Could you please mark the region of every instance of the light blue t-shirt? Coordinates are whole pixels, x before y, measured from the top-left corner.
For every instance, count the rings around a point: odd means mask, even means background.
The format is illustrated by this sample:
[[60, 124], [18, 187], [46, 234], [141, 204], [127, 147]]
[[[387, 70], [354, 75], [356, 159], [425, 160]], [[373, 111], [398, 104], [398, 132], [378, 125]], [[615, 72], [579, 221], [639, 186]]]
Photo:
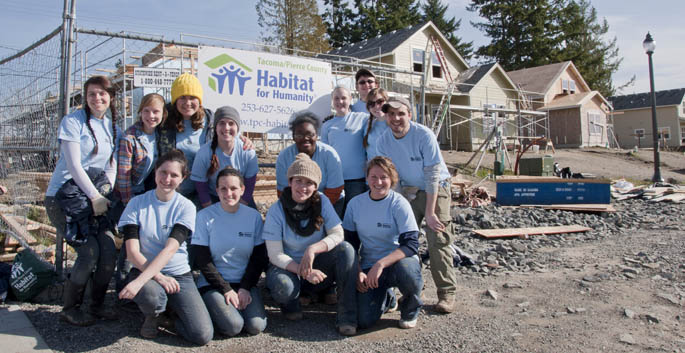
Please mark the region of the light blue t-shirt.
[[[201, 146], [206, 143], [210, 142], [212, 136], [207, 136], [209, 122], [207, 117], [205, 117], [205, 121], [202, 129], [197, 130], [193, 130], [191, 120], [183, 120], [184, 128], [184, 132], [176, 132], [176, 148], [183, 151], [188, 163], [188, 168], [191, 168], [194, 164], [195, 157]], [[186, 195], [195, 191], [195, 186], [193, 181], [189, 177], [179, 186], [178, 191], [185, 195]]]
[[328, 144], [336, 150], [342, 162], [344, 180], [360, 179], [365, 177], [364, 171], [366, 160], [366, 152], [363, 146], [364, 126], [368, 123], [369, 113], [351, 112], [343, 117], [335, 117], [324, 123], [321, 129], [321, 142]]
[[[340, 224], [341, 222], [330, 201], [323, 193], [319, 193], [322, 204], [321, 214], [324, 220], [324, 223], [321, 229], [306, 237], [298, 235], [288, 226], [280, 200], [272, 205], [268, 210], [262, 234], [262, 238], [265, 240], [282, 241], [283, 245], [284, 253], [289, 256], [299, 264], [307, 247], [321, 240], [327, 235], [327, 231]], [[302, 221], [302, 227], [307, 226], [307, 221]]]
[[348, 204], [344, 218], [343, 225], [344, 229], [357, 232], [361, 242], [360, 255], [361, 259], [360, 263], [361, 268], [365, 270], [373, 266], [376, 262], [389, 254], [399, 247], [399, 235], [404, 232], [419, 231], [409, 202], [399, 193], [390, 190], [389, 194], [383, 200], [372, 200], [368, 191], [353, 198]]
[[[369, 134], [367, 139], [368, 145], [366, 149], [367, 161], [369, 161], [375, 157], [379, 155], [377, 151], [378, 140], [386, 131], [390, 129], [385, 121], [381, 121], [374, 119], [372, 124], [372, 128]], [[364, 128], [363, 134], [365, 137], [368, 129], [368, 122]]]
[[349, 107], [352, 112], [361, 112], [368, 113], [366, 102], [365, 102], [360, 99]]
[[139, 180], [134, 184], [132, 189], [135, 194], [139, 194], [140, 192], [144, 191], [144, 181], [150, 174], [154, 169], [154, 162], [157, 158], [156, 138], [156, 134], [154, 132], [149, 134], [144, 133], [138, 137], [140, 142], [148, 154], [148, 158], [144, 159], [145, 167], [144, 172], [141, 176]]
[[[90, 122], [93, 132], [91, 133], [86, 122], [86, 117], [85, 110], [79, 109], [64, 117], [59, 125], [58, 136], [59, 141], [65, 141], [76, 142], [80, 144], [80, 162], [83, 169], [87, 171], [91, 167], [104, 170], [113, 152], [118, 149], [119, 139], [122, 135], [117, 126], [117, 141], [112, 141], [113, 139], [111, 119], [106, 116], [101, 120], [91, 116]], [[60, 149], [60, 156], [50, 180], [45, 196], [54, 196], [63, 184], [72, 177], [68, 171], [65, 158]], [[97, 154], [93, 155], [92, 152], [95, 146], [95, 141], [92, 134], [97, 138], [98, 150]], [[114, 159], [116, 162], [116, 155]]]
[[440, 150], [437, 140], [433, 132], [424, 126], [410, 121], [410, 128], [408, 133], [400, 139], [395, 138], [391, 130], [386, 131], [379, 139], [377, 145], [378, 154], [390, 158], [394, 164], [399, 174], [400, 182], [402, 186], [413, 186], [425, 191], [426, 187], [424, 176], [424, 167], [433, 166], [440, 163], [440, 180], [450, 179], [450, 175], [442, 156]]
[[219, 172], [229, 165], [239, 171], [243, 178], [251, 178], [257, 175], [259, 169], [257, 156], [254, 150], [243, 151], [243, 143], [240, 139], [236, 137], [234, 143], [234, 147], [231, 155], [226, 155], [218, 146], [215, 151], [219, 164], [219, 168], [207, 179], [207, 172], [210, 168], [212, 155], [211, 142], [204, 144], [197, 153], [193, 164], [190, 179], [197, 182], [208, 182], [210, 193], [217, 197], [216, 188], [216, 180]]
[[[220, 203], [216, 203], [198, 212], [195, 230], [192, 239], [192, 245], [208, 246], [212, 256], [212, 260], [218, 271], [225, 280], [230, 283], [240, 283], [244, 274], [254, 247], [263, 243], [261, 236], [263, 223], [260, 212], [241, 204], [235, 213], [225, 212]], [[198, 279], [198, 288], [210, 285], [202, 275]]]
[[[316, 149], [311, 159], [321, 168], [322, 178], [318, 188], [319, 191], [324, 191], [325, 188], [337, 188], [344, 185], [342, 165], [340, 158], [335, 150], [330, 146], [318, 141], [316, 143]], [[288, 186], [287, 170], [294, 161], [296, 156], [299, 152], [296, 145], [293, 144], [280, 152], [277, 158], [276, 166], [277, 190], [282, 191]]]
[[[140, 251], [148, 261], [152, 261], [161, 251], [165, 246], [174, 225], [178, 224], [187, 227], [192, 232], [195, 228], [196, 209], [193, 203], [176, 191], [170, 201], [163, 202], [158, 199], [154, 189], [143, 194], [133, 197], [124, 210], [118, 224], [120, 231], [125, 225], [132, 224], [139, 226]], [[185, 240], [161, 271], [165, 275], [181, 275], [189, 272], [188, 254]]]

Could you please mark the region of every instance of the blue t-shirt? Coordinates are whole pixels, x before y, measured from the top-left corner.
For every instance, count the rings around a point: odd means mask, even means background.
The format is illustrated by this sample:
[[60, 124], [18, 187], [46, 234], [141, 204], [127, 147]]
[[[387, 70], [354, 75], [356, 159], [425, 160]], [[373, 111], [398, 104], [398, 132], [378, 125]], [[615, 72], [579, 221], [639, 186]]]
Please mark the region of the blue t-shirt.
[[366, 102], [365, 102], [360, 99], [349, 107], [352, 112], [360, 112], [369, 113], [367, 109], [367, 106]]
[[365, 270], [373, 266], [376, 262], [389, 254], [399, 247], [399, 235], [404, 232], [419, 231], [409, 202], [399, 193], [390, 190], [389, 194], [382, 200], [372, 200], [368, 191], [355, 197], [349, 202], [345, 214], [343, 224], [344, 229], [357, 232], [361, 242], [360, 255], [361, 259], [360, 263], [361, 268]]
[[[143, 194], [133, 197], [124, 210], [118, 224], [120, 230], [126, 225], [131, 224], [139, 226], [140, 251], [148, 261], [152, 261], [161, 251], [165, 246], [174, 225], [182, 225], [193, 231], [195, 227], [196, 208], [192, 202], [176, 192], [170, 201], [165, 202], [158, 200], [154, 189]], [[181, 275], [189, 272], [188, 254], [185, 240], [161, 271], [164, 275]]]
[[[230, 283], [239, 283], [244, 274], [254, 247], [263, 243], [261, 236], [263, 223], [260, 212], [241, 204], [235, 213], [225, 212], [220, 203], [216, 203], [198, 212], [195, 230], [192, 240], [193, 245], [208, 246], [212, 256], [212, 260], [218, 271], [225, 280]], [[198, 278], [198, 288], [210, 285], [202, 275]]]
[[[344, 185], [342, 165], [339, 157], [336, 151], [330, 146], [318, 141], [316, 143], [316, 149], [311, 159], [321, 168], [322, 178], [318, 188], [319, 191], [324, 191], [325, 188], [337, 188]], [[294, 161], [296, 156], [299, 152], [296, 145], [294, 143], [280, 152], [277, 158], [276, 166], [277, 190], [282, 191], [288, 186], [287, 170]]]
[[190, 179], [197, 182], [208, 182], [210, 193], [217, 197], [216, 188], [216, 180], [219, 172], [229, 165], [239, 171], [244, 178], [251, 178], [257, 175], [259, 169], [257, 156], [254, 150], [243, 151], [243, 142], [236, 136], [234, 143], [234, 147], [231, 155], [226, 155], [218, 146], [215, 151], [219, 164], [219, 168], [207, 179], [207, 172], [210, 168], [212, 155], [211, 142], [204, 144], [197, 153], [193, 164]]
[[[377, 151], [378, 140], [386, 131], [390, 129], [385, 121], [381, 121], [374, 119], [372, 124], [372, 128], [369, 134], [367, 139], [368, 145], [366, 149], [367, 161], [369, 161], [375, 157], [379, 155]], [[368, 124], [366, 124], [363, 133], [365, 137], [368, 129]]]
[[[202, 129], [197, 130], [193, 130], [191, 120], [183, 120], [184, 128], [184, 132], [176, 132], [176, 148], [183, 151], [188, 163], [188, 168], [191, 168], [194, 164], [195, 157], [201, 146], [211, 140], [211, 136], [207, 136], [207, 132], [209, 128], [209, 119], [205, 116], [205, 121]], [[178, 191], [185, 195], [187, 195], [195, 191], [195, 186], [193, 181], [189, 177], [179, 186]]]
[[351, 112], [343, 117], [335, 117], [324, 123], [321, 129], [321, 141], [333, 147], [339, 155], [342, 162], [344, 180], [350, 180], [364, 178], [364, 171], [366, 160], [366, 152], [363, 146], [364, 127], [368, 124], [369, 114], [367, 113]]
[[408, 133], [400, 139], [395, 138], [391, 130], [386, 131], [379, 139], [377, 145], [378, 154], [390, 158], [394, 164], [399, 174], [400, 182], [402, 186], [413, 186], [425, 191], [426, 187], [424, 176], [424, 167], [433, 166], [440, 163], [440, 180], [448, 179], [450, 175], [442, 156], [440, 150], [437, 140], [433, 132], [424, 126], [410, 121], [410, 128]]
[[[86, 172], [89, 168], [98, 168], [104, 170], [113, 152], [118, 149], [119, 141], [122, 135], [117, 126], [117, 141], [113, 141], [113, 135], [111, 119], [106, 116], [101, 120], [91, 116], [90, 122], [93, 132], [91, 133], [86, 122], [86, 117], [85, 110], [79, 109], [64, 117], [60, 124], [58, 132], [58, 140], [63, 141], [76, 142], [80, 144], [80, 164]], [[54, 196], [63, 184], [72, 177], [68, 171], [65, 158], [60, 149], [60, 156], [52, 175], [46, 192], [46, 196]], [[92, 134], [97, 138], [98, 150], [97, 154], [93, 155], [92, 152], [95, 146], [95, 141]], [[116, 162], [116, 155], [114, 159]]]
[[[321, 214], [324, 220], [324, 223], [321, 229], [306, 237], [296, 234], [288, 225], [285, 219], [285, 215], [280, 200], [272, 205], [268, 210], [262, 234], [262, 238], [265, 240], [282, 241], [283, 245], [284, 253], [289, 256], [299, 264], [307, 247], [319, 241], [324, 238], [329, 230], [336, 226], [341, 224], [340, 220], [328, 198], [324, 194], [319, 193], [322, 204]], [[303, 227], [307, 225], [306, 220], [301, 223]]]

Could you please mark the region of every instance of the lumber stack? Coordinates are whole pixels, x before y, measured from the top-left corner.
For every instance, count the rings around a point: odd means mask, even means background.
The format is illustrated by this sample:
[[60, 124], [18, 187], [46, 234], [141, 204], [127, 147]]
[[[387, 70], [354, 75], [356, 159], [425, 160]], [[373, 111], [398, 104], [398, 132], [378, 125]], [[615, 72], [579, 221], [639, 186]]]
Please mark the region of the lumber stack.
[[47, 254], [48, 260], [54, 256], [54, 250], [51, 249], [56, 240], [56, 229], [51, 225], [30, 219], [22, 215], [27, 212], [20, 206], [12, 206], [0, 204], [0, 230], [5, 235], [4, 241], [0, 246], [0, 262], [12, 262], [16, 254], [28, 246], [32, 248], [36, 253]]

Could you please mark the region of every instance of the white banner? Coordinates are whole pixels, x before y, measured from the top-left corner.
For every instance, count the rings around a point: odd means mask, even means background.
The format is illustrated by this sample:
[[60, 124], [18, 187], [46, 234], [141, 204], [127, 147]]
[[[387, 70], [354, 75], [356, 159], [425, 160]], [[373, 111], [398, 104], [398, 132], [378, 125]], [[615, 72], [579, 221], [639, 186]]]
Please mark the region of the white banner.
[[287, 133], [289, 119], [293, 113], [303, 110], [311, 110], [322, 119], [331, 112], [330, 94], [332, 89], [331, 65], [326, 62], [290, 56], [223, 48], [200, 46], [198, 57], [198, 76], [204, 91], [203, 106], [213, 110], [226, 105], [232, 106], [239, 111], [241, 120], [241, 131], [267, 133]]
[[180, 69], [174, 69], [154, 68], [146, 67], [144, 68], [134, 68], [134, 87], [141, 87], [164, 88], [170, 88], [173, 82], [180, 74]]

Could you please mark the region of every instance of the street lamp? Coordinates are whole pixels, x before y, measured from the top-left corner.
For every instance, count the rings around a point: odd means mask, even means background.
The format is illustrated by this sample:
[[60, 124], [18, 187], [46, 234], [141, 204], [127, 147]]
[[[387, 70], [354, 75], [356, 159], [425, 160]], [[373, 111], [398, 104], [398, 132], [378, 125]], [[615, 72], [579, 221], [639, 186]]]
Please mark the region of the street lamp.
[[651, 103], [652, 113], [652, 132], [653, 138], [654, 160], [654, 173], [652, 179], [653, 183], [663, 182], [660, 171], [660, 162], [657, 121], [656, 108], [656, 96], [654, 88], [654, 81], [653, 70], [652, 55], [655, 49], [655, 42], [649, 32], [648, 32], [644, 41], [643, 42], [643, 47], [648, 57], [649, 64], [650, 86]]

